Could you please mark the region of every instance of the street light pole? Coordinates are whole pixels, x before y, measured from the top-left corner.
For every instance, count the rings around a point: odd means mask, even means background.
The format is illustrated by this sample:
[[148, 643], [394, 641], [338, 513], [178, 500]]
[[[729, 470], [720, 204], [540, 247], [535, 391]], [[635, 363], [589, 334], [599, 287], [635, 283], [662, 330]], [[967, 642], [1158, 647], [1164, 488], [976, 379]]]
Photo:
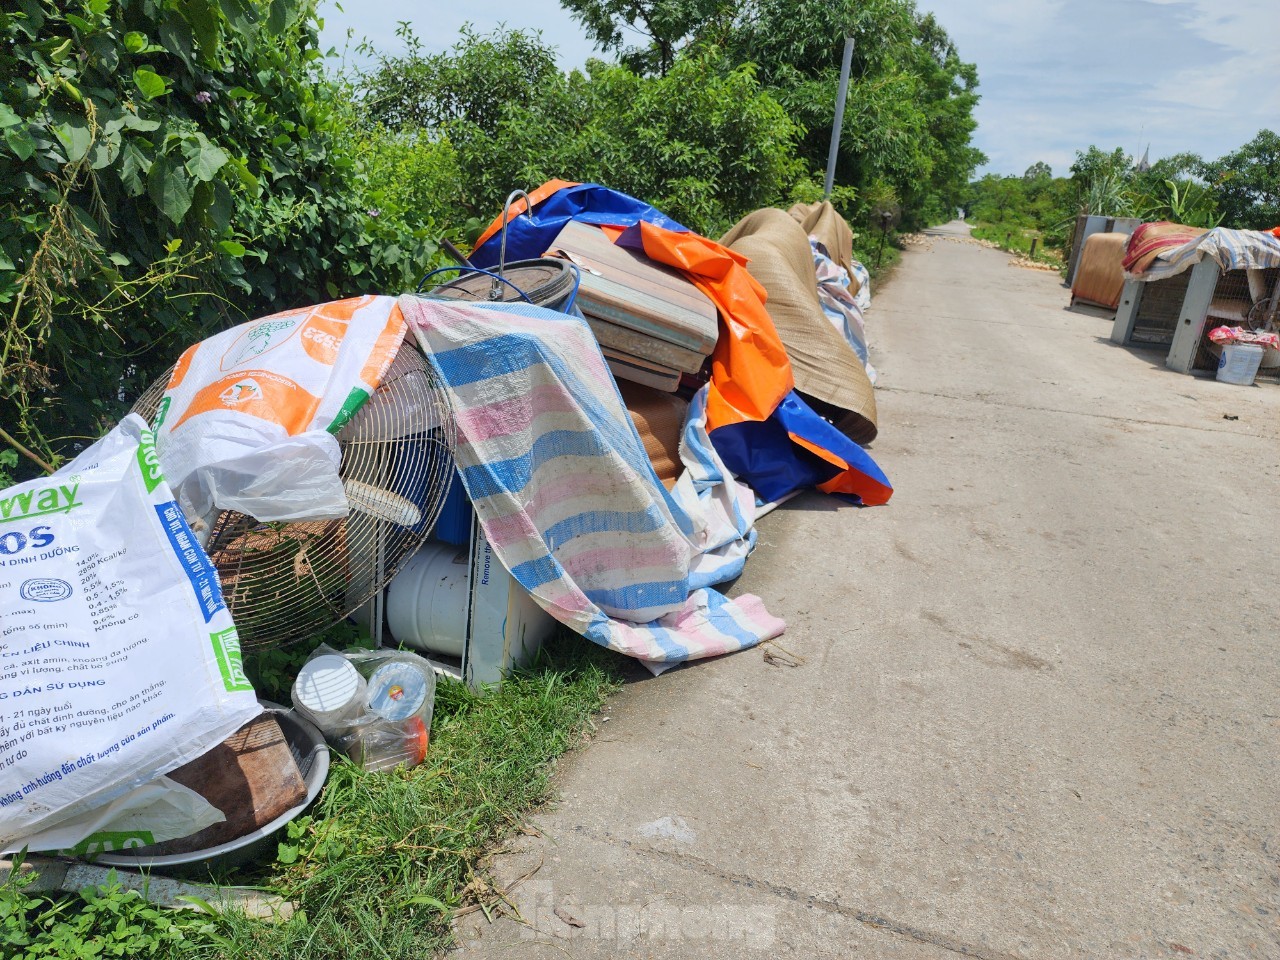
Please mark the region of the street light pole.
[[841, 70], [825, 180], [823, 198], [829, 199], [833, 189], [836, 164], [848, 88], [854, 42], [854, 37], [846, 37], [844, 46]]

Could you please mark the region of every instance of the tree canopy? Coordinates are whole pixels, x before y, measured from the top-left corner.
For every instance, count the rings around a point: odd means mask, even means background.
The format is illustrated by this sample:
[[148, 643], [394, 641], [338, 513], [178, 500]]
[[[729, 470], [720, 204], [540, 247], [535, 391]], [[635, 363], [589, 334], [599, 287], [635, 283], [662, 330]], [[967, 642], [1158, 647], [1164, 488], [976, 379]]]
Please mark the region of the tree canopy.
[[0, 486], [10, 475], [19, 452], [27, 468], [55, 464], [100, 434], [187, 344], [249, 317], [359, 292], [401, 292], [436, 264], [436, 242], [443, 236], [462, 242], [493, 215], [509, 191], [554, 177], [601, 182], [649, 201], [696, 230], [714, 237], [751, 209], [819, 197], [845, 35], [857, 43], [833, 200], [856, 227], [883, 210], [898, 212], [907, 228], [950, 215], [981, 156], [971, 145], [977, 69], [962, 60], [942, 25], [908, 0], [563, 0], [608, 57], [566, 74], [542, 36], [529, 31], [463, 32], [450, 49], [436, 54], [405, 28], [400, 51], [376, 51], [373, 63], [340, 73], [326, 67], [315, 0], [9, 0], [0, 11], [0, 298], [6, 309], [0, 370]]

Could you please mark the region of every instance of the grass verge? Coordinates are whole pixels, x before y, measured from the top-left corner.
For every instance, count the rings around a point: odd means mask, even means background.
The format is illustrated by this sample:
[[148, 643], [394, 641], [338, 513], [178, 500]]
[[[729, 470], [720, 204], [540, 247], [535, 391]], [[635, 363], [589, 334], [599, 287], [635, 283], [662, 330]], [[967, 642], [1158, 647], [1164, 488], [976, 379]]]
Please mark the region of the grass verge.
[[479, 865], [486, 851], [547, 796], [552, 761], [574, 745], [591, 727], [591, 718], [621, 681], [621, 659], [575, 636], [563, 635], [548, 644], [537, 664], [511, 677], [498, 691], [482, 697], [451, 681], [438, 686], [428, 760], [413, 770], [368, 775], [337, 755], [323, 793], [308, 814], [290, 825], [273, 864], [213, 878], [219, 882], [269, 887], [299, 904], [301, 909], [288, 923], [267, 924], [235, 916], [186, 915], [150, 908], [135, 894], [100, 888], [60, 898], [26, 892], [19, 882], [0, 886], [0, 956], [15, 958], [130, 956], [320, 960], [355, 958], [421, 960], [448, 945], [452, 913], [468, 899], [483, 899], [487, 889]]
[[[1045, 247], [1039, 231], [1010, 224], [989, 224], [980, 222], [973, 224], [972, 235], [975, 239], [985, 240], [995, 244], [1001, 249], [1010, 252], [1019, 253], [1035, 261], [1060, 268], [1063, 264], [1062, 252], [1058, 249]], [[1035, 256], [1030, 258], [1030, 251], [1033, 239], [1038, 240]]]

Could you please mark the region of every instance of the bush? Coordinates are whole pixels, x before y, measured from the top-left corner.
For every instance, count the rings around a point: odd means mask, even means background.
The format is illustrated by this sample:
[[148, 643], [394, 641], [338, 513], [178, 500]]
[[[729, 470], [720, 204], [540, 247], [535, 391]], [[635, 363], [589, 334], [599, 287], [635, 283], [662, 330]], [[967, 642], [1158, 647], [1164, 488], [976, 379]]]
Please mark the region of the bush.
[[794, 150], [802, 132], [775, 100], [760, 87], [751, 64], [721, 72], [715, 52], [679, 59], [665, 76], [642, 77], [625, 68], [592, 62], [583, 92], [589, 119], [566, 152], [570, 167], [587, 177], [646, 200], [684, 224], [715, 238], [750, 210], [783, 202], [805, 169]]
[[778, 103], [761, 88], [750, 65], [724, 70], [716, 52], [680, 59], [665, 77], [644, 77], [622, 67], [591, 60], [586, 72], [561, 73], [555, 68], [554, 53], [535, 33], [514, 31], [481, 36], [468, 31], [450, 52], [426, 56], [410, 31], [404, 27], [405, 55], [381, 57], [375, 69], [356, 81], [364, 122], [417, 152], [430, 167], [451, 152], [455, 170], [466, 170], [467, 186], [442, 178], [457, 204], [453, 219], [490, 218], [514, 187], [531, 188], [552, 177], [599, 182], [641, 198], [690, 226], [712, 234], [753, 208], [782, 201], [803, 170], [794, 150], [801, 132]]
[[11, 445], [47, 465], [74, 453], [116, 421], [136, 395], [190, 343], [236, 321], [285, 307], [371, 289], [394, 290], [406, 283], [430, 249], [425, 232], [408, 235], [370, 212], [375, 192], [347, 134], [351, 122], [320, 66], [315, 0], [15, 0], [0, 15], [0, 283], [5, 322], [0, 372], [3, 436]]

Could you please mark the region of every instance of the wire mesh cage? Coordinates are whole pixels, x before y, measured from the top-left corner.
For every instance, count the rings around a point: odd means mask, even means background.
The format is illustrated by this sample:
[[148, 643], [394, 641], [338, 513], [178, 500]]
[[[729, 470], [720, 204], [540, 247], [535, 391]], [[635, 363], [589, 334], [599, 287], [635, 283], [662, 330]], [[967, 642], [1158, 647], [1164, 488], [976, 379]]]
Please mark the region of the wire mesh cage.
[[[453, 472], [454, 425], [446, 396], [433, 370], [415, 344], [404, 342], [376, 391], [337, 435], [341, 456], [340, 474], [351, 509], [344, 519], [266, 523], [233, 511], [223, 511], [214, 523], [205, 548], [217, 569], [227, 603], [244, 648], [289, 645], [309, 638], [363, 606], [388, 583], [431, 533], [440, 514]], [[152, 422], [170, 377], [166, 372], [137, 402], [132, 410]]]
[[1189, 271], [1168, 278], [1149, 282], [1144, 285], [1132, 331], [1131, 340], [1138, 343], [1159, 344], [1171, 344], [1181, 313], [1190, 278]]
[[[1220, 326], [1250, 326], [1250, 316], [1255, 304], [1269, 296], [1280, 279], [1280, 267], [1258, 271], [1251, 280], [1246, 270], [1224, 271], [1217, 281], [1191, 369], [1202, 372], [1216, 372], [1221, 356], [1221, 347], [1209, 338], [1210, 330]], [[1257, 378], [1280, 379], [1280, 351], [1267, 349]]]

